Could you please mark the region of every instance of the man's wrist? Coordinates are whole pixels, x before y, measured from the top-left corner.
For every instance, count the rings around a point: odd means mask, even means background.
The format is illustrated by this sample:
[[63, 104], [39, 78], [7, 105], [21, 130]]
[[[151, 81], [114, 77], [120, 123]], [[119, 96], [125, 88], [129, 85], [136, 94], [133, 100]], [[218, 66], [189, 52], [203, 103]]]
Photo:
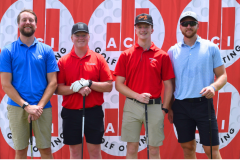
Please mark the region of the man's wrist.
[[88, 80], [89, 82], [88, 88], [89, 87], [90, 88], [92, 84], [92, 80]]
[[30, 104], [28, 102], [24, 102], [22, 106], [22, 109], [26, 109], [24, 108], [26, 107]]
[[215, 87], [213, 85], [209, 85], [215, 90], [213, 91], [216, 91]]

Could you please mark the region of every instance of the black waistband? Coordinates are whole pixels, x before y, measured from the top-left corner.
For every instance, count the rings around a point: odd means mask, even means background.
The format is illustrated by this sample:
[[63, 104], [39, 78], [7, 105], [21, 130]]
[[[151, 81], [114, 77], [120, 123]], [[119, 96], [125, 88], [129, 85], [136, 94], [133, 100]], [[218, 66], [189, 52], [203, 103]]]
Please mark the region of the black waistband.
[[205, 97], [200, 97], [196, 98], [187, 98], [180, 101], [185, 101], [193, 103], [194, 102], [198, 102], [205, 101], [208, 99]]
[[[150, 99], [148, 104], [161, 104], [161, 97], [160, 97], [156, 99]], [[143, 104], [146, 104], [144, 103], [143, 103], [135, 99], [130, 98], [126, 97], [129, 99], [136, 102]]]

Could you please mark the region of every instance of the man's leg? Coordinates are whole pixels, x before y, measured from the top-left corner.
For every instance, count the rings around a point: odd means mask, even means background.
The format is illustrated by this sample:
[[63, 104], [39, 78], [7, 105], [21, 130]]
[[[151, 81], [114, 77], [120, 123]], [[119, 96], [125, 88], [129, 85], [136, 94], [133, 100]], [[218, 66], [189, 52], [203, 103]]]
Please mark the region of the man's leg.
[[[212, 158], [215, 159], [222, 159], [222, 158], [219, 151], [219, 145], [215, 146], [212, 146]], [[203, 145], [204, 150], [209, 159], [211, 158], [211, 151], [210, 146], [205, 146]]]
[[159, 147], [151, 146], [149, 146], [149, 151], [150, 159], [160, 159], [160, 156]]
[[28, 147], [24, 148], [26, 149], [20, 150], [16, 150], [15, 153], [15, 159], [27, 159], [27, 153]]
[[138, 152], [139, 142], [127, 142], [127, 151], [126, 158], [129, 159], [137, 159], [138, 155], [137, 157]]
[[102, 159], [101, 152], [101, 144], [95, 144], [87, 143], [88, 152], [89, 152], [90, 159]]
[[76, 145], [69, 145], [70, 155], [70, 159], [81, 159], [82, 153], [82, 144], [78, 144]]
[[51, 150], [51, 146], [50, 148], [40, 149], [39, 150], [41, 155], [41, 159], [53, 159], [52, 153]]
[[193, 140], [188, 142], [182, 143], [181, 144], [182, 150], [183, 148], [184, 155], [184, 159], [196, 159], [196, 152], [195, 154], [196, 148], [196, 143], [195, 139]]

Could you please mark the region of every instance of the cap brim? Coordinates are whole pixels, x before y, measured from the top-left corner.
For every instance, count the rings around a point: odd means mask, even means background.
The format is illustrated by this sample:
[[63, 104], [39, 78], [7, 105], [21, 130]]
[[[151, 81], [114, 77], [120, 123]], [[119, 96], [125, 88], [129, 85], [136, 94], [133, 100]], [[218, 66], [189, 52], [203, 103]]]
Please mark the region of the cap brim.
[[88, 31], [84, 30], [78, 30], [73, 33], [71, 34], [74, 34], [78, 32], [83, 32], [90, 33]]
[[134, 24], [134, 26], [138, 24], [139, 23], [146, 23], [152, 25], [154, 25], [152, 23], [144, 21], [139, 21], [139, 22]]

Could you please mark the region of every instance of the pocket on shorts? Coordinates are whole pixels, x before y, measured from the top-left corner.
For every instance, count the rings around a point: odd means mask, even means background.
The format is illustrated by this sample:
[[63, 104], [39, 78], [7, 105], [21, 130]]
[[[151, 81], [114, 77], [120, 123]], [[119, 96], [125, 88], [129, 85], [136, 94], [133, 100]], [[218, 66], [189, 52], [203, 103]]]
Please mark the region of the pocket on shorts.
[[67, 108], [66, 110], [63, 106], [61, 113], [61, 118], [64, 119], [67, 117], [68, 113], [67, 112]]

